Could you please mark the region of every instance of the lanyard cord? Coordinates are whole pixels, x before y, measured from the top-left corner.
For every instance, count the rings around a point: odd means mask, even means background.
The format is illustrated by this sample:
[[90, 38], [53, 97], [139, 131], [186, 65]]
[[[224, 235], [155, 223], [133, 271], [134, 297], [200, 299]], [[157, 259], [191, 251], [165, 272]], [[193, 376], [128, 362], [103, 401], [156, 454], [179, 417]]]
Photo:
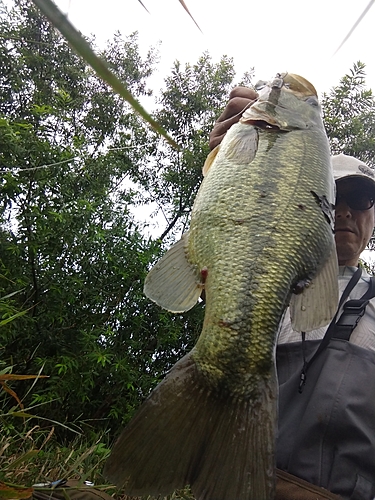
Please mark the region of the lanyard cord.
[[[362, 274], [362, 269], [359, 267], [350, 280], [345, 289], [341, 297], [336, 313], [333, 318], [318, 348], [315, 352], [310, 360], [306, 362], [304, 344], [305, 340], [305, 332], [302, 332], [302, 345], [304, 362], [303, 367], [301, 371], [299, 387], [299, 393], [302, 393], [303, 388], [306, 382], [307, 372], [311, 365], [321, 353], [328, 345], [334, 333], [338, 314], [341, 308], [349, 296], [354, 287], [356, 286]], [[372, 283], [370, 289], [372, 292]]]

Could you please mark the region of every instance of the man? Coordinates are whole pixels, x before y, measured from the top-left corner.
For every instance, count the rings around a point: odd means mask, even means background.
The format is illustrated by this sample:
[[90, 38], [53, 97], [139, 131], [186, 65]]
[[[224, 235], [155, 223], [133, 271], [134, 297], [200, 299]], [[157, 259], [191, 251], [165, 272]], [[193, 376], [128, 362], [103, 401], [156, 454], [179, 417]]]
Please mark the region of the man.
[[[292, 331], [288, 311], [281, 327], [278, 343], [277, 362], [279, 381], [279, 433], [277, 447], [278, 481], [277, 500], [292, 500], [335, 498], [358, 500], [372, 500], [375, 496], [375, 298], [375, 287], [366, 272], [358, 267], [360, 255], [368, 243], [374, 229], [375, 217], [374, 205], [375, 195], [374, 171], [357, 159], [340, 154], [332, 158], [337, 190], [335, 213], [335, 239], [339, 266], [339, 287], [342, 298], [337, 314], [330, 326], [307, 333]], [[227, 107], [216, 123], [210, 137], [210, 148], [219, 144], [229, 127], [239, 119], [243, 110], [253, 102], [257, 95], [253, 90], [238, 86], [231, 93]], [[357, 302], [365, 295], [370, 301]], [[342, 316], [345, 302], [347, 308]]]

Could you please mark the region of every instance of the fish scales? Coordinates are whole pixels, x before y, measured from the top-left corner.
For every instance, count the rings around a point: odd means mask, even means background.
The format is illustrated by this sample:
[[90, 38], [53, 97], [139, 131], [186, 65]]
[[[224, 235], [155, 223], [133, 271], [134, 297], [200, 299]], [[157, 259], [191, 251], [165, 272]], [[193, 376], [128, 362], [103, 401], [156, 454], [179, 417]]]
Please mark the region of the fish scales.
[[[211, 154], [205, 165], [206, 176], [198, 192], [192, 212], [189, 234], [168, 251], [146, 278], [145, 294], [167, 309], [178, 312], [191, 308], [204, 287], [206, 299], [205, 316], [201, 334], [195, 348], [177, 363], [146, 401], [119, 438], [106, 465], [105, 475], [131, 495], [165, 495], [189, 483], [197, 500], [273, 500], [275, 488], [275, 446], [277, 399], [274, 353], [279, 325], [290, 300], [296, 324], [311, 329], [328, 322], [336, 307], [334, 296], [337, 291], [337, 264], [331, 225], [334, 188], [329, 156], [329, 148], [313, 86], [300, 76], [279, 75], [262, 89], [258, 100], [228, 132], [217, 152]], [[314, 280], [320, 297], [314, 291]], [[298, 297], [293, 290], [302, 292]]]
[[[214, 370], [213, 385], [223, 379], [227, 390], [232, 393], [240, 391], [245, 395], [254, 391], [253, 375], [258, 377], [260, 373], [269, 373], [273, 358], [275, 335], [289, 299], [289, 292], [296, 281], [314, 273], [332, 245], [332, 234], [321, 210], [310, 190], [325, 192], [324, 179], [326, 164], [318, 157], [315, 169], [307, 177], [306, 167], [321, 146], [323, 129], [316, 129], [309, 134], [260, 132], [257, 153], [251, 164], [235, 165], [236, 157], [229, 161], [224, 147], [211, 168], [199, 192], [193, 209], [189, 241], [191, 260], [201, 267], [206, 266], [209, 271], [205, 286], [207, 302], [204, 326], [193, 356], [205, 371]], [[267, 174], [271, 147], [273, 152], [272, 172]], [[228, 376], [234, 369], [242, 380]], [[230, 251], [218, 254], [225, 245]], [[237, 126], [248, 127], [245, 123]], [[301, 255], [309, 256], [301, 260]], [[309, 181], [310, 189], [305, 185]]]

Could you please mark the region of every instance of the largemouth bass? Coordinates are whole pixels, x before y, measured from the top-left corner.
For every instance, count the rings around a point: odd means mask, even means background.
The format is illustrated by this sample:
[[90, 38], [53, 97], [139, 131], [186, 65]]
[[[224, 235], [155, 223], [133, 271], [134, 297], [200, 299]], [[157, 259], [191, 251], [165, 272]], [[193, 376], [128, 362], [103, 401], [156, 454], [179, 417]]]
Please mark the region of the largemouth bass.
[[331, 169], [329, 148], [315, 89], [308, 81], [296, 75], [283, 74], [259, 88], [259, 98], [243, 115], [239, 123], [231, 127], [219, 148], [211, 153], [204, 167], [205, 177], [194, 202], [189, 233], [170, 249], [148, 275], [145, 285], [145, 294], [163, 307], [174, 312], [186, 311], [195, 304], [204, 288], [206, 301], [203, 329], [195, 348], [177, 363], [144, 403], [117, 441], [105, 469], [106, 476], [130, 495], [165, 495], [190, 483], [197, 500], [271, 500], [274, 496], [275, 445], [277, 408], [277, 386], [274, 355], [279, 325], [290, 303], [294, 329], [308, 331], [328, 323], [337, 308], [337, 263], [332, 227], [333, 222], [334, 184]]

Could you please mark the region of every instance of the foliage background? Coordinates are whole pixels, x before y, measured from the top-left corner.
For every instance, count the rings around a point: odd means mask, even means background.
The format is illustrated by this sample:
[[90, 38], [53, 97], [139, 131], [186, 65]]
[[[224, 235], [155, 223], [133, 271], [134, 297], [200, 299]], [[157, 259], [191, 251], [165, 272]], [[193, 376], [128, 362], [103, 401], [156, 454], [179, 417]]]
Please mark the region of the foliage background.
[[[155, 115], [184, 149], [181, 153], [174, 151], [144, 125], [122, 100], [111, 92], [74, 53], [28, 1], [22, 0], [8, 13], [3, 3], [0, 31], [4, 42], [1, 47], [0, 122], [1, 215], [0, 224], [0, 297], [12, 296], [1, 302], [3, 320], [22, 310], [25, 314], [2, 326], [0, 333], [1, 363], [15, 372], [25, 374], [42, 372], [50, 377], [38, 382], [27, 396], [24, 382], [15, 382], [12, 386], [27, 408], [38, 405], [37, 415], [80, 428], [116, 430], [129, 419], [135, 408], [170, 367], [195, 343], [202, 319], [203, 306], [199, 305], [187, 315], [173, 315], [163, 311], [145, 298], [142, 291], [144, 278], [151, 265], [188, 224], [188, 216], [201, 176], [201, 167], [208, 152], [207, 137], [215, 118], [223, 106], [234, 76], [233, 63], [225, 57], [215, 64], [206, 53], [194, 64], [183, 68], [176, 62], [162, 92], [153, 96], [156, 108]], [[152, 96], [146, 82], [155, 67], [158, 53], [152, 48], [143, 59], [139, 53], [136, 33], [124, 38], [117, 32], [102, 54], [135, 96]], [[148, 236], [145, 227], [139, 227], [133, 214], [149, 204], [164, 215], [165, 223], [157, 238]], [[66, 438], [66, 429], [59, 430]]]
[[[153, 99], [156, 117], [182, 148], [181, 153], [173, 150], [135, 116], [126, 103], [113, 93], [68, 46], [28, 0], [19, 0], [11, 10], [0, 0], [0, 272], [0, 369], [2, 373], [35, 374], [40, 372], [50, 377], [33, 384], [15, 380], [3, 387], [1, 420], [3, 432], [10, 436], [36, 421], [9, 418], [19, 407], [30, 410], [40, 418], [36, 422], [43, 428], [50, 429], [52, 420], [64, 424], [55, 431], [60, 442], [71, 443], [77, 430], [94, 440], [99, 433], [107, 433], [110, 441], [169, 368], [193, 346], [199, 334], [205, 308], [201, 303], [185, 315], [174, 315], [163, 311], [144, 297], [142, 290], [144, 278], [152, 265], [188, 226], [190, 209], [201, 180], [201, 168], [208, 153], [208, 136], [215, 120], [225, 105], [231, 88], [235, 85], [233, 61], [224, 56], [217, 63], [205, 52], [196, 63], [183, 66], [176, 61], [161, 91], [148, 88], [148, 80], [157, 67], [157, 49], [151, 48], [145, 56], [140, 55], [136, 32], [125, 38], [117, 32], [101, 54], [136, 97]], [[375, 107], [373, 93], [365, 86], [365, 67], [359, 61], [322, 100], [325, 123], [334, 153], [346, 152], [375, 166]], [[156, 236], [151, 222], [140, 225], [138, 214], [145, 208], [162, 221]], [[251, 85], [252, 72], [242, 77], [242, 83]], [[21, 403], [11, 396], [11, 390], [16, 393]]]

